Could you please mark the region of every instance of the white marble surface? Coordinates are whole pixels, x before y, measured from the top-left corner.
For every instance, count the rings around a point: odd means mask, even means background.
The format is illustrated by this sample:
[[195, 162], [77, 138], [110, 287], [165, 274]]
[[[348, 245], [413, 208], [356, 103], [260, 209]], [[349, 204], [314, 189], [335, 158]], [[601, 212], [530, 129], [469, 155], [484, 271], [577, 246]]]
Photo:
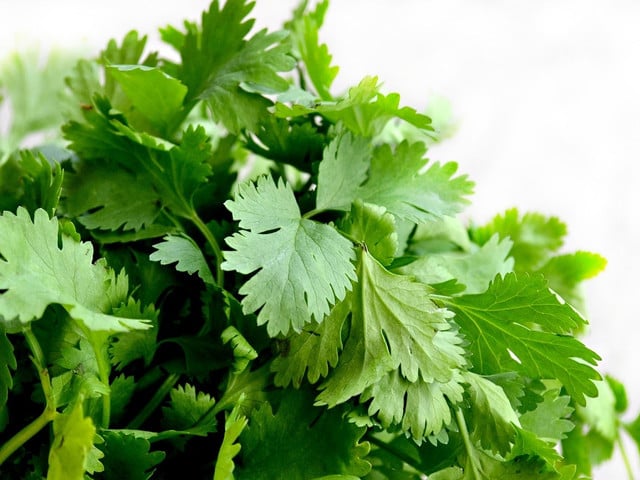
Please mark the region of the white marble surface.
[[[640, 120], [640, 2], [629, 0], [450, 0], [446, 2], [431, 0], [333, 0], [321, 38], [328, 43], [341, 70], [337, 80], [338, 87], [347, 87], [369, 73], [379, 75], [387, 90], [400, 92], [405, 104], [422, 108], [432, 95], [447, 96], [460, 123], [456, 137], [432, 149], [431, 157], [436, 160], [454, 160], [478, 183], [469, 216], [481, 222], [510, 207], [560, 216], [569, 226], [567, 250], [584, 249], [599, 252], [610, 260], [606, 272], [586, 285], [591, 331], [585, 341], [603, 357], [603, 368], [626, 383], [634, 412], [640, 410], [640, 348], [640, 320], [638, 312], [640, 259], [640, 214]], [[120, 37], [131, 27], [149, 33], [156, 45], [155, 26], [196, 18], [209, 1], [154, 2], [147, 0], [92, 2], [77, 0], [40, 1], [36, 0], [0, 0], [0, 53], [29, 44], [72, 46], [81, 42], [93, 49], [99, 48], [112, 36]], [[258, 0], [255, 12], [262, 26], [278, 27], [297, 2], [293, 0]], [[626, 478], [619, 455], [596, 473], [595, 479]], [[635, 446], [627, 446], [636, 472], [640, 472]]]

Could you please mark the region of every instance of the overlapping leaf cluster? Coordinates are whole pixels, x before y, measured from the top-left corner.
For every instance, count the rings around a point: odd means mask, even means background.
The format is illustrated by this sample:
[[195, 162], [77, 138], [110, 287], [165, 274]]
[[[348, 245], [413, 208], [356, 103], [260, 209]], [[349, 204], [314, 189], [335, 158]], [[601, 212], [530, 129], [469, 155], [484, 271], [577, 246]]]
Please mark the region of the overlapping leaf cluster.
[[[627, 407], [623, 387], [613, 379], [602, 380], [596, 368], [599, 357], [576, 337], [586, 326], [579, 284], [604, 268], [604, 259], [588, 252], [560, 253], [566, 227], [557, 219], [511, 210], [483, 226], [464, 226], [457, 217], [468, 203], [474, 184], [452, 164], [428, 160], [426, 146], [439, 138], [429, 117], [401, 104], [399, 94], [383, 94], [377, 78], [369, 76], [340, 96], [333, 93], [337, 68], [318, 34], [329, 3], [310, 8], [303, 1], [281, 32], [254, 31], [247, 0], [214, 1], [199, 22], [161, 29], [162, 39], [178, 52], [178, 62], [145, 51], [146, 38], [133, 31], [119, 44], [112, 40], [97, 60], [81, 60], [66, 76], [65, 105], [73, 105], [57, 144], [3, 154], [0, 229], [0, 468], [3, 477], [58, 480], [177, 478], [188, 464], [195, 479], [406, 479], [583, 478], [594, 464], [608, 457], [623, 428], [638, 439], [637, 421], [627, 425], [619, 419]], [[401, 125], [410, 126], [412, 134], [403, 139]]]

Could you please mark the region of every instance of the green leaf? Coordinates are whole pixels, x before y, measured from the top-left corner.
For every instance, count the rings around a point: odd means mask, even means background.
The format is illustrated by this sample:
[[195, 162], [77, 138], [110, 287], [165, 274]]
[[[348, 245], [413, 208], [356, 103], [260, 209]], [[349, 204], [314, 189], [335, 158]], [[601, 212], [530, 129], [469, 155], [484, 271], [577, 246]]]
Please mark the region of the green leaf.
[[77, 218], [80, 223], [89, 229], [117, 230], [122, 227], [125, 231], [132, 230], [138, 231], [144, 227], [152, 225], [160, 212], [160, 196], [146, 176], [134, 173], [119, 167], [115, 162], [107, 160], [100, 162], [80, 162], [74, 166], [75, 173], [66, 173], [64, 185], [64, 206], [68, 214]]
[[385, 267], [393, 261], [399, 246], [395, 218], [383, 207], [371, 204], [366, 204], [356, 199], [348, 215], [341, 220], [338, 225], [341, 230], [349, 234], [349, 237], [365, 244], [368, 252]]
[[360, 251], [358, 266], [358, 282], [353, 291], [351, 300], [352, 308], [351, 329], [337, 366], [321, 387], [322, 391], [316, 402], [333, 406], [363, 392], [367, 387], [376, 383], [389, 371], [398, 369], [404, 378], [411, 382], [421, 379], [430, 384], [435, 380], [445, 383], [451, 380], [456, 369], [465, 365], [464, 351], [459, 344], [463, 341], [447, 320], [452, 316], [451, 312], [437, 306], [430, 297], [426, 286], [414, 281], [409, 277], [394, 274], [388, 271], [366, 252]]
[[130, 403], [136, 388], [136, 379], [132, 376], [126, 376], [122, 374], [113, 379], [110, 385], [111, 415], [112, 423], [117, 423], [127, 414], [128, 414], [131, 407]]
[[225, 252], [224, 270], [234, 270], [244, 274], [256, 273], [240, 288], [239, 293], [245, 296], [242, 303], [245, 313], [252, 313], [261, 308], [257, 318], [259, 324], [266, 324], [269, 335], [286, 334], [291, 330], [299, 331], [313, 319], [319, 323], [329, 313], [331, 305], [344, 298], [351, 282], [355, 278], [352, 260], [354, 256], [351, 244], [332, 227], [302, 218], [291, 188], [282, 181], [277, 184], [269, 177], [261, 177], [256, 184], [240, 184], [235, 199], [225, 203], [242, 230], [226, 239], [227, 244], [235, 250]]
[[185, 386], [179, 386], [171, 390], [170, 395], [171, 401], [169, 407], [163, 407], [163, 424], [166, 429], [187, 432], [193, 435], [199, 435], [203, 436], [216, 431], [217, 425], [213, 410], [215, 403], [215, 399], [203, 392], [197, 392], [195, 387], [187, 383]]
[[513, 260], [507, 256], [512, 244], [507, 238], [499, 242], [497, 234], [486, 243], [472, 252], [451, 252], [435, 253], [418, 257], [418, 259], [398, 269], [399, 273], [415, 276], [420, 281], [427, 284], [437, 284], [454, 279], [466, 287], [464, 292], [468, 294], [475, 294], [485, 292], [496, 275], [505, 275], [513, 270]]
[[351, 208], [351, 204], [355, 198], [359, 187], [366, 180], [372, 151], [371, 145], [368, 139], [360, 136], [355, 136], [347, 131], [341, 131], [324, 150], [322, 160], [319, 166], [316, 202], [316, 210], [340, 210], [347, 211]]
[[314, 164], [322, 159], [325, 137], [311, 122], [299, 123], [290, 122], [285, 119], [269, 116], [262, 121], [255, 133], [247, 135], [247, 149], [265, 158], [278, 162], [292, 165], [304, 172], [312, 173]]
[[182, 272], [186, 272], [190, 274], [197, 273], [200, 278], [206, 283], [213, 285], [217, 285], [206, 260], [202, 252], [194, 240], [189, 237], [185, 234], [180, 235], [169, 235], [164, 237], [163, 241], [154, 245], [155, 251], [149, 256], [150, 260], [159, 262], [163, 265], [176, 263], [176, 270]]
[[539, 270], [548, 280], [551, 288], [561, 296], [569, 303], [582, 311], [584, 308], [584, 303], [580, 289], [581, 282], [595, 276], [605, 269], [607, 261], [601, 256], [594, 253], [582, 251], [578, 251], [573, 253], [554, 256], [549, 259]]
[[[542, 439], [553, 442], [557, 442], [565, 438], [567, 433], [571, 431], [575, 426], [569, 418], [574, 409], [569, 406], [571, 398], [567, 396], [560, 395], [558, 390], [549, 390], [544, 394], [542, 403], [538, 404], [534, 410], [528, 411], [520, 416], [520, 423], [523, 429], [532, 432]], [[587, 400], [588, 404], [592, 399]]]
[[47, 480], [85, 480], [85, 464], [89, 452], [92, 448], [96, 429], [90, 417], [85, 417], [83, 412], [82, 401], [78, 400], [68, 413], [57, 415], [53, 423], [53, 432], [54, 436], [49, 454], [49, 469], [47, 475]]
[[450, 405], [462, 402], [464, 389], [462, 385], [463, 379], [459, 372], [454, 372], [451, 379], [447, 382], [440, 382], [436, 380], [429, 382], [419, 379], [412, 383], [403, 378], [396, 369], [386, 375], [377, 383], [367, 388], [359, 400], [364, 403], [371, 399], [368, 409], [369, 415], [376, 415], [383, 427], [387, 429], [394, 425], [400, 425], [404, 432], [420, 445], [426, 437], [432, 436], [436, 438], [447, 427], [451, 424], [452, 418]]
[[229, 343], [233, 351], [234, 358], [233, 369], [233, 373], [239, 373], [245, 370], [248, 366], [250, 362], [258, 357], [258, 353], [241, 333], [238, 329], [233, 326], [229, 326], [222, 331], [221, 336], [223, 344]]
[[444, 302], [456, 312], [456, 322], [461, 326], [461, 331], [470, 342], [469, 346], [475, 371], [484, 374], [489, 374], [516, 371], [533, 378], [558, 379], [578, 404], [585, 404], [585, 396], [595, 396], [598, 390], [593, 382], [601, 377], [591, 366], [600, 358], [575, 338], [563, 334], [583, 322], [580, 316], [569, 306], [560, 302], [548, 289], [542, 277], [511, 274], [503, 278], [498, 275], [485, 293], [451, 298]]
[[146, 321], [113, 316], [108, 314], [111, 308], [125, 301], [128, 287], [125, 275], [116, 276], [101, 260], [93, 264], [93, 246], [88, 243], [79, 243], [62, 234], [59, 247], [58, 222], [56, 218], [50, 219], [45, 211], [40, 209], [35, 212], [33, 222], [25, 209], [19, 207], [17, 215], [5, 211], [0, 217], [0, 288], [3, 292], [0, 296], [0, 314], [9, 332], [19, 330], [26, 324], [42, 317], [47, 306], [53, 304], [62, 305], [72, 317], [90, 330], [114, 333], [150, 327]]
[[424, 155], [427, 149], [423, 143], [410, 144], [403, 142], [394, 149], [385, 144], [375, 149], [371, 162], [367, 182], [358, 189], [357, 197], [366, 202], [383, 206], [396, 216], [417, 223], [432, 221], [443, 216], [452, 216], [460, 212], [468, 202], [465, 196], [471, 194], [473, 184], [464, 176], [453, 177], [458, 167], [452, 162], [446, 164], [432, 163], [427, 169]]
[[207, 102], [215, 119], [221, 122], [234, 134], [245, 128], [255, 131], [271, 102], [255, 91], [285, 91], [289, 84], [276, 73], [290, 70], [294, 65], [294, 59], [288, 55], [288, 46], [282, 41], [287, 37], [285, 32], [267, 33], [265, 28], [246, 40], [254, 22], [245, 19], [254, 6], [244, 0], [228, 0], [221, 9], [219, 0], [213, 0], [208, 11], [202, 13], [202, 25], [200, 30], [194, 23], [186, 22], [186, 32], [181, 40], [182, 65], [178, 77], [189, 88], [186, 100], [187, 106], [203, 99]]
[[563, 459], [554, 447], [557, 442], [545, 440], [541, 438], [532, 432], [521, 428], [516, 428], [516, 435], [514, 444], [508, 457], [511, 460], [526, 458], [545, 461], [545, 465], [540, 467], [540, 471], [552, 472], [557, 471], [556, 464]]
[[400, 97], [396, 92], [384, 96], [379, 90], [378, 77], [365, 77], [357, 86], [350, 88], [346, 96], [333, 102], [323, 102], [313, 107], [296, 104], [290, 107], [282, 103], [276, 104], [275, 115], [282, 118], [295, 117], [317, 114], [321, 115], [334, 124], [343, 123], [353, 134], [371, 138], [380, 134], [388, 123], [394, 119], [398, 119], [415, 126], [425, 132], [432, 132], [431, 119], [425, 115], [419, 114], [415, 109], [408, 107], [400, 107]]
[[486, 378], [471, 372], [464, 372], [464, 380], [469, 386], [468, 390], [470, 397], [470, 421], [472, 428], [471, 434], [483, 448], [503, 456], [510, 451], [512, 442], [516, 433], [515, 427], [519, 427], [520, 423], [517, 414], [513, 409], [503, 389]]
[[604, 438], [613, 444], [618, 439], [619, 435], [618, 429], [619, 425], [618, 415], [616, 409], [616, 400], [611, 388], [606, 380], [594, 382], [598, 390], [597, 395], [592, 398], [588, 398], [585, 405], [579, 405], [577, 409], [578, 414], [585, 422], [590, 427], [597, 432]]
[[98, 447], [105, 453], [102, 462], [104, 466], [104, 472], [101, 477], [106, 480], [149, 480], [153, 474], [152, 468], [164, 459], [164, 453], [157, 451], [151, 453], [149, 440], [126, 433], [108, 430], [101, 432], [105, 442]]
[[158, 331], [158, 321], [159, 311], [155, 310], [152, 304], [143, 309], [141, 304], [131, 299], [127, 303], [113, 310], [114, 314], [128, 318], [137, 319], [143, 319], [149, 322], [150, 328], [143, 330], [138, 330], [118, 333], [113, 336], [109, 349], [109, 353], [111, 357], [111, 363], [115, 366], [117, 370], [121, 370], [134, 361], [140, 359], [144, 361], [145, 366], [149, 366], [153, 358], [158, 347], [157, 339]]
[[292, 43], [295, 50], [295, 54], [302, 62], [310, 79], [318, 94], [322, 100], [331, 100], [330, 88], [340, 68], [331, 65], [332, 58], [326, 45], [319, 42], [318, 33], [323, 23], [326, 11], [329, 5], [327, 0], [318, 3], [313, 12], [305, 12], [307, 1], [303, 2], [294, 13], [294, 18], [285, 25], [291, 32]]
[[294, 333], [287, 337], [288, 349], [280, 354], [273, 360], [271, 368], [275, 373], [274, 384], [278, 386], [285, 387], [292, 383], [295, 388], [299, 388], [306, 374], [308, 381], [312, 384], [327, 376], [329, 372], [329, 367], [334, 368], [338, 361], [339, 352], [342, 347], [342, 330], [345, 321], [350, 312], [351, 307], [348, 298], [336, 304], [327, 317], [318, 325], [298, 333]]
[[236, 406], [228, 416], [225, 421], [225, 431], [216, 462], [213, 480], [234, 480], [233, 472], [235, 468], [233, 459], [241, 451], [241, 444], [235, 443], [247, 425], [248, 421], [246, 417], [240, 414], [239, 406]]
[[22, 180], [24, 194], [21, 203], [32, 214], [37, 208], [42, 208], [50, 215], [54, 215], [61, 194], [63, 179], [63, 173], [59, 163], [55, 163], [53, 167], [42, 153], [36, 153], [28, 150], [20, 152], [20, 162], [25, 174]]
[[250, 415], [249, 423], [240, 436], [240, 443], [242, 447], [238, 464], [236, 479], [267, 480], [281, 477], [283, 466], [286, 466], [286, 478], [292, 480], [312, 479], [329, 474], [344, 474], [359, 477], [366, 475], [370, 469], [370, 464], [363, 459], [369, 451], [369, 444], [359, 442], [366, 429], [357, 427], [343, 420], [344, 410], [339, 408], [328, 410], [312, 407], [312, 393], [307, 391], [284, 390], [280, 405], [274, 414], [270, 403], [264, 403]]
[[180, 113], [184, 99], [187, 93], [187, 87], [177, 80], [159, 69], [155, 68], [137, 65], [109, 65], [106, 70], [116, 80], [131, 102], [132, 106], [163, 132], [169, 132], [173, 121]]
[[7, 336], [2, 323], [0, 323], [0, 410], [7, 404], [9, 390], [13, 387], [13, 383], [10, 369], [15, 370], [17, 369], [17, 361], [15, 356], [13, 347]]
[[503, 215], [498, 215], [484, 226], [471, 229], [471, 236], [473, 240], [481, 245], [488, 241], [495, 233], [499, 234], [501, 239], [507, 237], [511, 239], [513, 244], [510, 254], [514, 259], [516, 271], [530, 271], [541, 267], [548, 258], [562, 246], [567, 232], [566, 225], [556, 217], [549, 217], [536, 213], [526, 213], [521, 217], [516, 208], [507, 210]]

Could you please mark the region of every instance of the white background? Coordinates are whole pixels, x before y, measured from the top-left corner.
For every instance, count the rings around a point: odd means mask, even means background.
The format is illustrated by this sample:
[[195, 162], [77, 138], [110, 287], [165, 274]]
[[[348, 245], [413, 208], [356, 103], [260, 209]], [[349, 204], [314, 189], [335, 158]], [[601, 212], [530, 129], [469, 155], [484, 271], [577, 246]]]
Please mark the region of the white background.
[[[599, 252], [610, 260], [606, 272], [588, 283], [586, 288], [591, 331], [584, 341], [604, 358], [601, 368], [622, 380], [627, 386], [634, 414], [640, 409], [639, 341], [640, 259], [640, 233], [638, 207], [640, 200], [640, 2], [629, 0], [450, 0], [446, 2], [431, 0], [333, 0], [321, 35], [341, 69], [335, 84], [338, 91], [359, 81], [364, 75], [379, 75], [387, 92], [401, 92], [403, 103], [423, 110], [432, 95], [448, 97], [460, 126], [455, 137], [431, 150], [430, 157], [441, 161], [456, 160], [477, 184], [469, 217], [480, 223], [510, 207], [560, 216], [569, 226], [567, 251], [581, 249]], [[94, 53], [112, 37], [119, 39], [132, 27], [149, 34], [152, 46], [159, 46], [156, 27], [170, 23], [178, 27], [185, 18], [196, 20], [209, 1], [197, 0], [175, 2], [110, 0], [106, 2], [72, 1], [0, 0], [0, 56], [25, 45], [86, 47]], [[278, 28], [297, 2], [293, 0], [259, 0], [254, 13], [260, 26]], [[597, 471], [595, 479], [619, 479], [626, 478], [619, 455], [613, 462]], [[634, 445], [627, 445], [636, 472], [640, 472]]]

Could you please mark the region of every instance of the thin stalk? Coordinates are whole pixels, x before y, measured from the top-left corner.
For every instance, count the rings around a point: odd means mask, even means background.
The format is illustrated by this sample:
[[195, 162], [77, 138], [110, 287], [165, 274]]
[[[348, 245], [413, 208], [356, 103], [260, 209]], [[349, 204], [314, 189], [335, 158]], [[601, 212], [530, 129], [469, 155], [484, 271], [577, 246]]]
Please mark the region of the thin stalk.
[[149, 417], [162, 402], [166, 396], [176, 384], [180, 377], [180, 374], [174, 373], [168, 376], [147, 404], [129, 424], [128, 429], [138, 429]]
[[421, 467], [417, 464], [415, 459], [400, 450], [389, 444], [377, 438], [373, 435], [368, 432], [365, 436], [366, 440], [373, 444], [379, 448], [393, 455], [399, 459], [406, 464], [413, 468], [420, 473]]
[[629, 480], [634, 480], [634, 476], [632, 467], [623, 442], [621, 435], [618, 435], [617, 440], [618, 447], [620, 451], [626, 469], [627, 475]]
[[[102, 348], [99, 348], [106, 343], [105, 342], [95, 341], [97, 342], [92, 341], [90, 335], [89, 338], [96, 356], [96, 361], [98, 369], [98, 374], [101, 382], [106, 386], [108, 391], [110, 392], [110, 384], [109, 380], [110, 374], [110, 368], [109, 361]], [[104, 428], [108, 428], [110, 423], [111, 407], [111, 397], [110, 393], [102, 394], [102, 413], [101, 426]]]
[[465, 447], [469, 456], [469, 464], [471, 468], [472, 478], [475, 480], [481, 480], [482, 478], [480, 474], [477, 469], [475, 458], [474, 450], [466, 424], [464, 416], [461, 409], [457, 408], [455, 413], [456, 417], [456, 421], [463, 439]]
[[190, 219], [196, 226], [200, 232], [201, 232], [212, 249], [215, 257], [216, 257], [216, 283], [221, 288], [223, 287], [224, 279], [224, 274], [221, 267], [223, 256], [222, 251], [217, 241], [209, 229], [200, 217], [194, 212]]
[[45, 399], [45, 410], [35, 419], [18, 432], [0, 447], [0, 465], [17, 450], [55, 419], [57, 414], [54, 395], [48, 371], [45, 365], [45, 357], [38, 341], [28, 325], [23, 333], [32, 354], [31, 359], [37, 370], [42, 387]]

